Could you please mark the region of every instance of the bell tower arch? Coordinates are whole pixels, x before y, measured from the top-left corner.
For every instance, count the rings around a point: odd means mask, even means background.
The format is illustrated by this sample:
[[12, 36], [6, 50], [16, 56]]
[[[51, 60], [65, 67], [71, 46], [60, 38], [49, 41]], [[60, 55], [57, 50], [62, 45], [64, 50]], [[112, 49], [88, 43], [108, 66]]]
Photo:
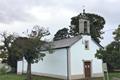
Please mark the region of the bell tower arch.
[[87, 16], [86, 15], [85, 11], [84, 9], [82, 14], [79, 14], [79, 33], [82, 34], [90, 34], [90, 21], [89, 21]]

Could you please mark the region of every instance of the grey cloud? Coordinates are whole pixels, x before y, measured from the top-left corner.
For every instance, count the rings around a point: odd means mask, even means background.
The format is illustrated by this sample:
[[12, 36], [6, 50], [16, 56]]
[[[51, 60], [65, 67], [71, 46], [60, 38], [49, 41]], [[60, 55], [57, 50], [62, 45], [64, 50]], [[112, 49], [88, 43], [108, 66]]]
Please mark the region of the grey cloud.
[[74, 11], [78, 13], [82, 11], [83, 7], [81, 6], [85, 5], [86, 6], [85, 9], [86, 7], [86, 12], [92, 13], [99, 14], [104, 17], [105, 17], [105, 18], [108, 22], [109, 23], [114, 23], [118, 24], [120, 20], [120, 15], [119, 17], [120, 12], [119, 7], [120, 9], [120, 1], [118, 0], [45, 0], [41, 1], [40, 5], [44, 6], [45, 7], [52, 7], [50, 6], [55, 7], [59, 7], [59, 8], [61, 7], [66, 8], [70, 10]]
[[[31, 8], [38, 6], [40, 6], [46, 10], [49, 8], [50, 13], [55, 14], [53, 15], [52, 16], [52, 20], [44, 21], [43, 20], [36, 22], [38, 23], [48, 27], [51, 26], [50, 28], [53, 33], [54, 33], [59, 29], [63, 27], [68, 27], [70, 24], [70, 17], [72, 17], [79, 14], [82, 10], [83, 9], [82, 6], [85, 5], [86, 10], [87, 11], [85, 12], [98, 14], [104, 17], [106, 21], [106, 24], [104, 29], [107, 30], [111, 29], [116, 28], [117, 25], [120, 24], [120, 9], [119, 11], [120, 5], [120, 0], [0, 0], [0, 22], [3, 23], [10, 23], [16, 21], [28, 21], [34, 18], [31, 14], [27, 13], [27, 10], [31, 10]], [[112, 40], [112, 36], [111, 36], [112, 31], [109, 31], [104, 34], [106, 35], [102, 35], [106, 38], [102, 41], [105, 45], [106, 44]], [[75, 15], [67, 17], [66, 16], [62, 16], [59, 10], [62, 10], [60, 9], [64, 9], [69, 11], [75, 13]], [[16, 28], [15, 31], [19, 30], [18, 29], [17, 27], [13, 27]], [[21, 30], [25, 28], [25, 27], [22, 26]], [[57, 18], [56, 16], [57, 14]], [[10, 29], [9, 27], [8, 29]], [[54, 17], [56, 18], [53, 18]]]
[[81, 12], [83, 8], [82, 7], [83, 5], [87, 6], [85, 7], [87, 11], [88, 12], [92, 13], [91, 12], [102, 15], [109, 23], [116, 23], [118, 24], [120, 20], [119, 20], [120, 18], [119, 13], [120, 15], [120, 10], [118, 10], [120, 1], [118, 0], [113, 1], [115, 0], [0, 0], [0, 22], [7, 23], [15, 21], [19, 20], [17, 21], [20, 21], [29, 20], [33, 18], [30, 14], [26, 12], [26, 10], [30, 10], [32, 7], [37, 6], [41, 6], [46, 8], [47, 7], [53, 7], [53, 8], [55, 7], [62, 8], [60, 7], [65, 8], [71, 10], [74, 12], [78, 12], [77, 13]]
[[32, 18], [32, 17], [29, 13], [28, 14], [26, 10], [28, 10], [34, 6], [36, 6], [37, 3], [38, 5], [37, 0], [0, 0], [0, 22], [3, 23], [9, 23], [15, 21], [23, 21], [28, 20]]

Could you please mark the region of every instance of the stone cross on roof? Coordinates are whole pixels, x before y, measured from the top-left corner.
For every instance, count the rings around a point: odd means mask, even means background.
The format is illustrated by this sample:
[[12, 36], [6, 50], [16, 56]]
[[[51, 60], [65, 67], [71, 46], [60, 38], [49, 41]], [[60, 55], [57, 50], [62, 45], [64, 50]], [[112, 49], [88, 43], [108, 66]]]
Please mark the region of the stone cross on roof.
[[88, 17], [86, 16], [85, 9], [83, 9], [83, 13], [81, 13], [77, 16], [79, 16], [79, 19], [84, 19], [88, 20]]

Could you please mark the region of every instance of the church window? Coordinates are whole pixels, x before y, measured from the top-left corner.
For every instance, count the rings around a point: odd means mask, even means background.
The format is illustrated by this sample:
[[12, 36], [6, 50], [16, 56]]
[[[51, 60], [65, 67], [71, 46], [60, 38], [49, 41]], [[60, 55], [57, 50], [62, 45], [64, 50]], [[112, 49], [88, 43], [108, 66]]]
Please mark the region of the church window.
[[87, 40], [85, 40], [85, 49], [88, 50], [89, 48], [89, 41]]

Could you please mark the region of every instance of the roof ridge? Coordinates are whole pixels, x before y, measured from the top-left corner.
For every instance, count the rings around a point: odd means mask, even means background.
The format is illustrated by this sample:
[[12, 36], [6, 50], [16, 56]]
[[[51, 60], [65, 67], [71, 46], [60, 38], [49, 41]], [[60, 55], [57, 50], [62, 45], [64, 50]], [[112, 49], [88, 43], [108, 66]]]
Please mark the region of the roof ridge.
[[72, 37], [68, 38], [60, 39], [62, 40], [52, 41], [55, 42], [65, 40], [76, 38], [78, 38], [79, 36], [79, 38], [83, 36], [80, 35], [79, 35]]

